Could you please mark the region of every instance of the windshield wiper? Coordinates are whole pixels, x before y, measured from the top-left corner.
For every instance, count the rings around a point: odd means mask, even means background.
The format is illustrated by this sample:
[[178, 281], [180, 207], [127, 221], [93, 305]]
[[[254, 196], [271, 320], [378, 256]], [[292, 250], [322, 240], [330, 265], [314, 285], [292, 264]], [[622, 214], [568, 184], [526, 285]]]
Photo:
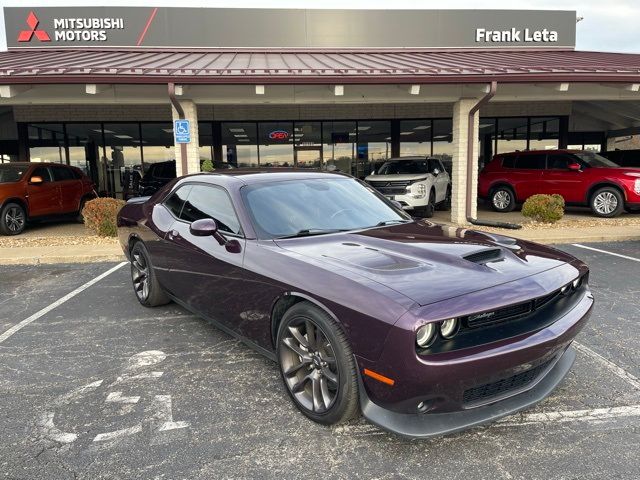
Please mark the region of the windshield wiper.
[[276, 237], [274, 239], [282, 239], [302, 237], [318, 235], [348, 231], [348, 229], [329, 229], [313, 228], [308, 229], [303, 229], [294, 234], [287, 235]]
[[399, 223], [402, 224], [411, 222], [411, 220], [393, 219], [395, 220], [390, 220], [382, 221], [378, 223], [375, 225], [376, 227], [380, 226], [384, 226], [388, 225], [397, 224]]

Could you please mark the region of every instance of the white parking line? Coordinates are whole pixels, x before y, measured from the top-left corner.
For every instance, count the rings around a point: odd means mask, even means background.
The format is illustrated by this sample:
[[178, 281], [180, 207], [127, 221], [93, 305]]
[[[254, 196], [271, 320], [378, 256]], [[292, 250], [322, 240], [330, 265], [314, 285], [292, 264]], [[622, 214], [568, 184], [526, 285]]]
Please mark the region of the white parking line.
[[524, 413], [511, 417], [507, 417], [496, 422], [495, 426], [518, 426], [553, 423], [580, 422], [600, 422], [605, 420], [626, 417], [633, 417], [640, 416], [640, 405], [627, 406], [567, 411], [556, 411], [536, 413]]
[[637, 258], [604, 250], [587, 246], [580, 244], [571, 244], [576, 247], [585, 249], [618, 257], [637, 262], [640, 262], [640, 258]]
[[106, 277], [128, 263], [126, 262], [122, 262], [84, 284], [63, 297], [13, 326], [0, 335], [0, 344], [22, 329], [43, 316], [52, 310], [61, 305]]
[[572, 345], [579, 351], [594, 359], [608, 369], [614, 374], [628, 383], [638, 390], [640, 390], [640, 380], [632, 374], [628, 372], [621, 367], [589, 348], [579, 343], [574, 341]]

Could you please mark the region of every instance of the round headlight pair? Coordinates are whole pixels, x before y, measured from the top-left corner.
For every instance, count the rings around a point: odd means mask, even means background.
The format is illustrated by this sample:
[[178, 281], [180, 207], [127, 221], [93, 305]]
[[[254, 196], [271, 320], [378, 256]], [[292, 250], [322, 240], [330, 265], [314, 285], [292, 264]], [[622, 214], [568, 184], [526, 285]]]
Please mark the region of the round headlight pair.
[[[422, 326], [417, 330], [416, 341], [419, 347], [426, 348], [432, 344], [436, 337], [437, 330], [436, 323], [430, 323]], [[451, 338], [458, 332], [459, 324], [458, 319], [454, 318], [443, 321], [440, 324], [440, 333], [446, 340]]]
[[577, 277], [572, 283], [572, 285], [573, 289], [577, 289], [581, 284], [582, 283], [582, 279], [581, 277]]

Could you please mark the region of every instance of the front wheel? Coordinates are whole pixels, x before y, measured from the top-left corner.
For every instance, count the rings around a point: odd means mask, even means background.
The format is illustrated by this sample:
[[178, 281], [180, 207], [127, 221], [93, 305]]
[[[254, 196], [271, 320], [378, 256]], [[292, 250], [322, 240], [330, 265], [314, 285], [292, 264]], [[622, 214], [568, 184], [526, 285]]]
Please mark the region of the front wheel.
[[504, 213], [513, 211], [516, 205], [514, 192], [511, 188], [504, 186], [500, 186], [492, 190], [489, 197], [490, 203], [493, 210]]
[[348, 421], [359, 413], [357, 376], [356, 366], [351, 347], [343, 331], [334, 319], [323, 310], [308, 302], [300, 302], [291, 307], [285, 314], [278, 328], [277, 343], [277, 352], [282, 378], [288, 393], [299, 410], [309, 418], [321, 424], [330, 425]]
[[19, 204], [15, 203], [8, 203], [0, 210], [0, 233], [7, 235], [18, 235], [24, 231], [26, 224], [26, 217], [27, 217], [25, 209]]
[[610, 187], [604, 187], [597, 190], [592, 196], [590, 202], [591, 209], [596, 216], [608, 218], [614, 217], [620, 214], [624, 207], [624, 200], [620, 192], [616, 188]]
[[134, 291], [139, 302], [143, 305], [149, 307], [153, 307], [169, 303], [169, 299], [164, 292], [157, 279], [151, 265], [149, 254], [143, 243], [137, 242], [131, 250], [131, 274]]

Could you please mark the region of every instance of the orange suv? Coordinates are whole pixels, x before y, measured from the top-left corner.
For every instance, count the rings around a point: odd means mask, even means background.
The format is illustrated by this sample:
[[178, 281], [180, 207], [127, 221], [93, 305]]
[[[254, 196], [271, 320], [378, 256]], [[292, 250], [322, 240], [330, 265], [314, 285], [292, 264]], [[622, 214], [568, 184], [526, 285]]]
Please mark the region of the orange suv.
[[9, 235], [17, 235], [24, 230], [27, 220], [61, 215], [74, 214], [79, 215], [86, 201], [97, 196], [94, 189], [94, 184], [80, 169], [60, 164], [46, 163], [11, 162], [0, 165], [0, 234]]

